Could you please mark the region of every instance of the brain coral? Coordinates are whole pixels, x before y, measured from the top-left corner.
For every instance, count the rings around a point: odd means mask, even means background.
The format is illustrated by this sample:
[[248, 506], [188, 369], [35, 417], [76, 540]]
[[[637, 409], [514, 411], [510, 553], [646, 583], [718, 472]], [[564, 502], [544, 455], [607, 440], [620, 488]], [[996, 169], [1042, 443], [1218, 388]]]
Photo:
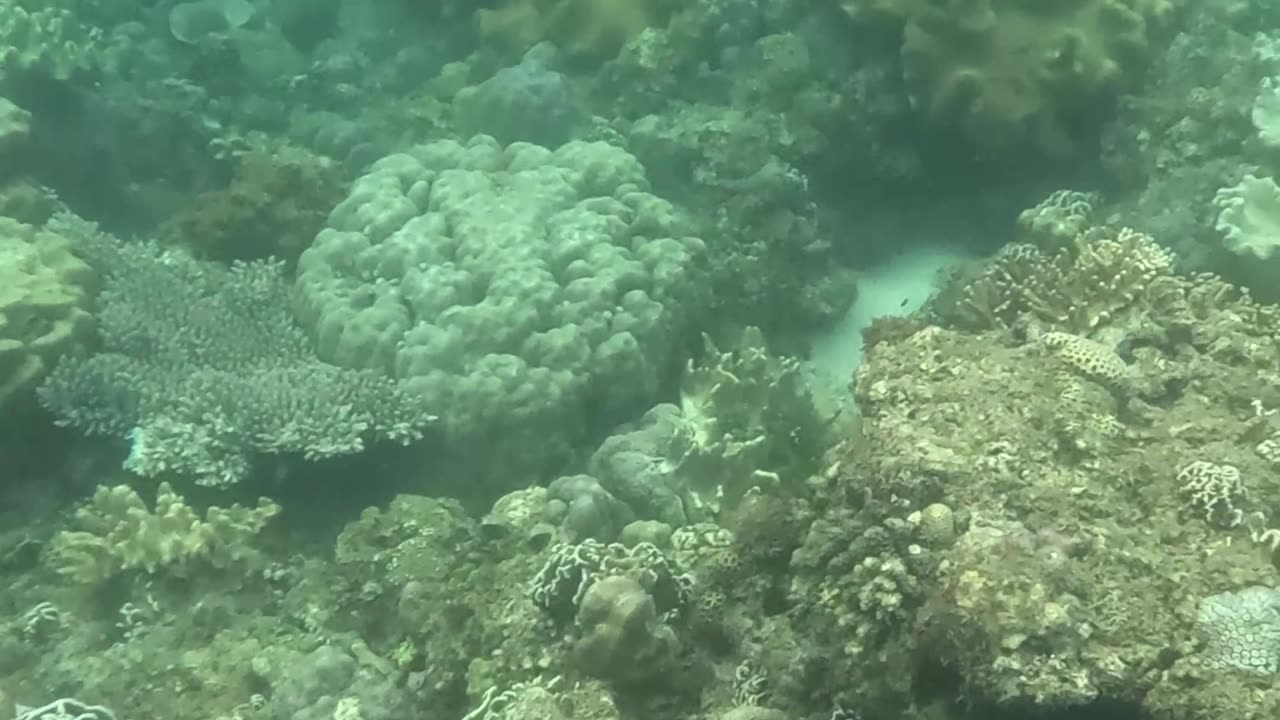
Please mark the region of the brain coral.
[[917, 111], [937, 130], [957, 132], [980, 150], [992, 152], [1028, 147], [1052, 156], [1068, 155], [1088, 136], [1116, 97], [1142, 68], [1149, 51], [1150, 32], [1169, 12], [1167, 0], [983, 0], [928, 2], [921, 0], [846, 0], [843, 8], [857, 19], [885, 21], [903, 25], [902, 62], [908, 88]]
[[399, 378], [429, 401], [456, 449], [492, 466], [506, 486], [526, 484], [529, 473], [546, 472], [593, 423], [610, 423], [618, 411], [647, 398], [673, 360], [673, 341], [695, 308], [703, 242], [690, 236], [670, 204], [648, 192], [643, 169], [632, 155], [604, 143], [571, 142], [554, 151], [521, 142], [504, 148], [491, 138], [480, 135], [465, 146], [451, 141], [436, 142], [381, 159], [355, 185], [298, 264], [299, 315], [316, 337], [321, 358], [344, 366], [378, 368]]

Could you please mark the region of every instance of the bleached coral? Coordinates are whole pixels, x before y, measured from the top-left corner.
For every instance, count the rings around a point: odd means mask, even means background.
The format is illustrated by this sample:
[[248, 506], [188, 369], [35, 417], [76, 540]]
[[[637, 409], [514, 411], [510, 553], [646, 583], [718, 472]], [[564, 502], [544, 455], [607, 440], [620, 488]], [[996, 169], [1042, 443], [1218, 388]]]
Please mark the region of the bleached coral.
[[44, 705], [36, 707], [31, 707], [20, 705], [16, 706], [16, 715], [15, 720], [115, 720], [115, 715], [108, 707], [80, 702], [72, 698], [60, 698]]
[[558, 543], [551, 548], [546, 561], [531, 583], [530, 592], [535, 603], [550, 614], [562, 619], [577, 612], [590, 587], [603, 578], [621, 576], [634, 579], [648, 592], [654, 596], [661, 612], [679, 609], [688, 604], [691, 579], [678, 571], [676, 565], [657, 547], [644, 542], [630, 548], [617, 543], [604, 544], [589, 539], [577, 544]]
[[1239, 467], [1199, 460], [1189, 464], [1178, 473], [1177, 480], [1180, 484], [1180, 489], [1190, 506], [1202, 514], [1206, 522], [1219, 527], [1230, 528], [1240, 525], [1244, 516], [1242, 506], [1249, 497]]
[[687, 480], [685, 507], [687, 513], [702, 504], [713, 514], [736, 505], [750, 488], [775, 486], [786, 479], [797, 483], [818, 470], [826, 439], [825, 423], [817, 411], [796, 359], [770, 354], [760, 329], [747, 327], [735, 347], [722, 351], [708, 338], [704, 337], [706, 353], [700, 363], [690, 362], [681, 385], [681, 414], [688, 424], [690, 443], [677, 462]]

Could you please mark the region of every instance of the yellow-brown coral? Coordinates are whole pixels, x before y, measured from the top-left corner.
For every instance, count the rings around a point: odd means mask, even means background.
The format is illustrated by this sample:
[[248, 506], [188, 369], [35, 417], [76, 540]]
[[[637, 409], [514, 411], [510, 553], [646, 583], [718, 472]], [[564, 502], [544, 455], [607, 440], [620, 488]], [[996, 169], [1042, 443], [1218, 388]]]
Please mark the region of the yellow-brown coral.
[[0, 407], [30, 390], [45, 374], [56, 358], [80, 345], [92, 333], [92, 319], [87, 309], [98, 280], [92, 270], [72, 252], [74, 232], [56, 223], [38, 229], [0, 216]]

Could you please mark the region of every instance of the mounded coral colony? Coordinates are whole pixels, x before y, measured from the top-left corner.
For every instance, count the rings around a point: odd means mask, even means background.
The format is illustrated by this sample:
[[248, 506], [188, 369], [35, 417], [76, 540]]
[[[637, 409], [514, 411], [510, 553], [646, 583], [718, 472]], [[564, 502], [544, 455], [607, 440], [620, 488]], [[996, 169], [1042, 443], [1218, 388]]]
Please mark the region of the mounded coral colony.
[[982, 152], [1003, 157], [1022, 147], [1061, 158], [1079, 150], [1094, 136], [1120, 93], [1133, 87], [1153, 54], [1152, 43], [1173, 9], [1166, 0], [845, 0], [840, 5], [854, 20], [902, 31], [901, 63], [912, 104], [931, 129], [960, 136]]

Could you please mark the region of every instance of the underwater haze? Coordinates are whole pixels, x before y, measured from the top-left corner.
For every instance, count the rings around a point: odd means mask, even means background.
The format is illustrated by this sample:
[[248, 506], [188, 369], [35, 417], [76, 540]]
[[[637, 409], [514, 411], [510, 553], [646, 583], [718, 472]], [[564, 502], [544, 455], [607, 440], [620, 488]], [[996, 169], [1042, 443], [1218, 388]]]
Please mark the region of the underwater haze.
[[1275, 720], [1280, 717], [1280, 8], [1260, 0], [0, 0], [0, 720]]

